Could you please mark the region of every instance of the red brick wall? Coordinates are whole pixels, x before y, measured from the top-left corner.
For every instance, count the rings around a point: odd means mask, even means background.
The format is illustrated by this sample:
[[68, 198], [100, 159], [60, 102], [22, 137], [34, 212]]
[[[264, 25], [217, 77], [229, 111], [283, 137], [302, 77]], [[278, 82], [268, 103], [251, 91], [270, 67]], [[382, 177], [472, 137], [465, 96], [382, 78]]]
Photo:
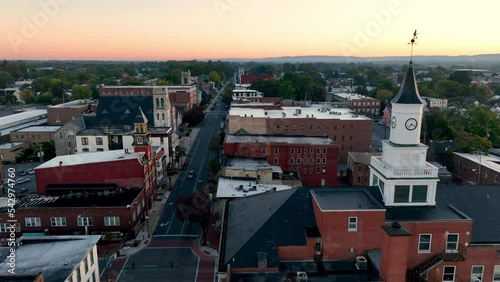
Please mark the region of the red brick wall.
[[[313, 186], [321, 186], [321, 180], [324, 179], [326, 186], [335, 186], [337, 182], [338, 150], [338, 145], [322, 145], [300, 144], [270, 143], [272, 144], [262, 143], [230, 143], [226, 142], [224, 145], [224, 153], [242, 157], [265, 157], [270, 165], [277, 165], [286, 170], [298, 170], [302, 182], [304, 187]], [[304, 159], [312, 159], [312, 163], [304, 163]], [[323, 149], [327, 149], [327, 153], [323, 155]], [[300, 164], [297, 164], [297, 159], [301, 159]], [[316, 163], [318, 158], [320, 159], [320, 164]], [[317, 154], [317, 149], [320, 149], [320, 154]], [[293, 165], [289, 160], [293, 158]], [[325, 173], [321, 172], [325, 166]], [[278, 149], [278, 154], [275, 153], [275, 149]], [[312, 148], [314, 153], [309, 153]], [[291, 153], [293, 147], [295, 153]], [[303, 152], [307, 149], [307, 155]], [[323, 165], [323, 159], [327, 162]], [[307, 169], [307, 173], [304, 173], [304, 169]], [[301, 154], [297, 153], [300, 148]], [[317, 172], [319, 167], [320, 173]]]
[[[87, 110], [88, 110], [88, 106], [89, 105], [85, 104], [78, 107], [51, 107], [47, 108], [48, 125], [59, 125], [61, 126], [72, 120], [73, 117], [78, 117]], [[59, 122], [56, 121], [59, 120]]]
[[322, 238], [306, 238], [306, 246], [278, 246], [278, 257], [280, 261], [283, 260], [310, 260], [314, 259], [314, 247], [316, 242], [322, 242]]
[[144, 187], [145, 172], [143, 166], [139, 163], [137, 159], [124, 160], [107, 162], [80, 164], [82, 165], [67, 166], [63, 164], [59, 167], [47, 168], [40, 168], [35, 170], [35, 175], [38, 194], [45, 194], [45, 189], [48, 184], [73, 184], [96, 183], [115, 183], [120, 187], [126, 188], [135, 187]]
[[328, 119], [304, 118], [281, 118], [279, 119], [266, 119], [267, 123], [267, 134], [274, 134], [295, 135], [316, 136], [326, 136], [339, 145], [339, 162], [344, 164], [347, 163], [347, 154], [349, 151], [362, 152], [371, 152], [371, 142], [373, 121], [369, 120], [350, 120]]
[[[467, 235], [472, 229], [472, 221], [449, 221], [447, 222], [420, 222], [402, 223], [406, 229], [412, 233], [409, 244], [408, 253], [408, 268], [411, 269], [415, 267], [424, 261], [436, 254], [441, 252], [445, 249], [446, 239], [446, 232], [459, 234], [459, 244], [463, 245], [467, 242], [470, 242], [471, 234]], [[419, 234], [432, 234], [431, 245], [431, 253], [418, 253]]]
[[409, 236], [389, 236], [381, 227], [380, 229], [384, 233], [382, 240], [382, 252], [380, 266], [381, 278], [386, 282], [402, 282], [406, 280], [407, 266], [407, 255], [409, 240]]
[[[74, 234], [75, 231], [84, 234], [86, 228], [82, 226], [78, 226], [77, 219], [79, 215], [93, 217], [93, 225], [88, 227], [89, 235], [94, 231], [102, 232], [111, 231], [119, 231], [125, 233], [129, 233], [146, 212], [146, 208], [142, 209], [141, 214], [137, 214], [135, 222], [133, 219], [133, 213], [141, 203], [144, 198], [144, 191], [141, 191], [129, 208], [125, 206], [115, 207], [72, 207], [62, 208], [42, 207], [18, 208], [16, 211], [16, 219], [22, 228], [19, 234], [26, 233], [43, 233], [47, 228], [50, 235]], [[104, 216], [120, 216], [120, 226], [104, 226]], [[26, 227], [25, 222], [25, 217], [40, 217], [41, 223], [41, 227]], [[66, 217], [66, 222], [67, 226], [63, 227], [51, 227], [51, 217]], [[0, 214], [0, 223], [8, 223], [9, 218], [7, 214]], [[2, 237], [7, 237], [9, 233], [1, 233]]]
[[154, 88], [145, 86], [144, 88], [123, 86], [119, 88], [110, 87], [110, 88], [104, 86], [99, 89], [99, 96], [152, 96], [153, 94], [153, 89]]
[[352, 186], [368, 186], [370, 181], [370, 172], [369, 165], [365, 164], [355, 163], [352, 168]]
[[[380, 248], [381, 234], [380, 226], [384, 223], [385, 217], [385, 211], [353, 211], [323, 212], [321, 213], [314, 202], [317, 221], [323, 240], [323, 259], [354, 259], [356, 256], [363, 255], [365, 250]], [[348, 231], [348, 217], [358, 217], [358, 231]], [[353, 252], [350, 251], [353, 247]]]

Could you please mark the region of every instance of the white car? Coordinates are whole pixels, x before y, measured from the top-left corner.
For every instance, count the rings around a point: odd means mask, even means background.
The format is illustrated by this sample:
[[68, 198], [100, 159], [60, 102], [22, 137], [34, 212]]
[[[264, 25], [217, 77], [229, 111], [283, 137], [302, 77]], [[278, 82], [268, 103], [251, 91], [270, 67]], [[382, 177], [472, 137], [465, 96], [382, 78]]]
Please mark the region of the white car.
[[187, 178], [190, 179], [194, 178], [194, 174], [195, 174], [193, 170], [190, 170], [187, 175]]
[[16, 184], [22, 184], [28, 182], [30, 182], [30, 179], [26, 178], [19, 178], [16, 180]]
[[27, 170], [27, 173], [31, 175], [33, 175], [35, 172], [33, 168], [31, 168]]

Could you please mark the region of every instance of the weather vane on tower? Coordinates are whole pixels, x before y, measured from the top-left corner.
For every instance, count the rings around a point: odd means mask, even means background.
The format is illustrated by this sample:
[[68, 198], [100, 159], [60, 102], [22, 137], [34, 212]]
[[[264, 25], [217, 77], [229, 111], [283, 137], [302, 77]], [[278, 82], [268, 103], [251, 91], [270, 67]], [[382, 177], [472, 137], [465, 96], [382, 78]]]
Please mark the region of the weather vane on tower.
[[413, 37], [408, 44], [411, 44], [411, 49], [410, 60], [410, 64], [412, 64], [413, 50], [413, 48], [414, 44], [418, 44], [416, 43], [417, 35], [417, 31], [416, 28], [413, 34]]

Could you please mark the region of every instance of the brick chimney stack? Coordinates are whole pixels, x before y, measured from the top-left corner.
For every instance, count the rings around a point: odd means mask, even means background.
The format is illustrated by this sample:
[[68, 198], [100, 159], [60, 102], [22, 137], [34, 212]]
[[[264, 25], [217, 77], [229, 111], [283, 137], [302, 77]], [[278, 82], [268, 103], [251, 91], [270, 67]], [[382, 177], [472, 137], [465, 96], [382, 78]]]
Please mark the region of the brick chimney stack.
[[384, 230], [382, 241], [381, 256], [380, 268], [381, 280], [387, 282], [399, 282], [406, 281], [407, 265], [407, 255], [411, 233], [398, 222], [395, 222], [389, 225], [381, 225]]

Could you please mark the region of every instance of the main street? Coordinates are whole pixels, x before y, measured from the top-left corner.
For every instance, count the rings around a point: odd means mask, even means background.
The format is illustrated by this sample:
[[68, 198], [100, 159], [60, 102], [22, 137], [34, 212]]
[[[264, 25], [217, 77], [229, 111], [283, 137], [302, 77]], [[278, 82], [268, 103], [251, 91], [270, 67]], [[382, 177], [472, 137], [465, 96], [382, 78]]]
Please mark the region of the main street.
[[[209, 144], [211, 139], [219, 134], [221, 119], [227, 114], [225, 106], [220, 103], [220, 96], [216, 96], [214, 103], [218, 105], [207, 114], [204, 121], [199, 125], [198, 132], [192, 144], [186, 159], [190, 166], [185, 170], [181, 170], [178, 176], [155, 229], [152, 241], [147, 248], [128, 258], [124, 265], [127, 269], [121, 271], [118, 281], [122, 282], [131, 281], [151, 282], [156, 281], [196, 282], [205, 281], [214, 281], [215, 267], [215, 258], [211, 257], [200, 251], [198, 247], [201, 230], [197, 223], [184, 222], [176, 216], [175, 200], [181, 195], [190, 194], [206, 185], [208, 180], [208, 164], [211, 159], [219, 157], [213, 151], [209, 150]], [[192, 179], [186, 178], [189, 170], [194, 170], [195, 174]]]

